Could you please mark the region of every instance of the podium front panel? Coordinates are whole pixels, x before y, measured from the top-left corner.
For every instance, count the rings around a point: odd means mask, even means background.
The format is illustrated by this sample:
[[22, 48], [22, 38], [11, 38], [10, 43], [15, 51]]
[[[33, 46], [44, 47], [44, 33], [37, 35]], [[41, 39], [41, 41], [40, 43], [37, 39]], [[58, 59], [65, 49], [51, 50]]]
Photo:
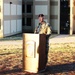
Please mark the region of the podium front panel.
[[23, 35], [23, 70], [26, 71], [31, 72], [35, 72], [35, 73], [39, 71], [44, 69], [45, 67], [45, 62], [46, 58], [45, 60], [46, 55], [45, 57], [46, 53], [45, 55], [46, 49], [46, 35], [40, 34], [34, 34], [26, 33], [24, 34]]

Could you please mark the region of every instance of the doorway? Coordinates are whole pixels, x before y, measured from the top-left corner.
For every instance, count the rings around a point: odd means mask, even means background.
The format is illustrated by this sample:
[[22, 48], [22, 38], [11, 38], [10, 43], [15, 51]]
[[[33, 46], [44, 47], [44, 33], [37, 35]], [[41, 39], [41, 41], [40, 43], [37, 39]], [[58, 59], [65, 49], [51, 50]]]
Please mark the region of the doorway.
[[60, 0], [60, 34], [69, 34], [70, 30], [70, 0]]

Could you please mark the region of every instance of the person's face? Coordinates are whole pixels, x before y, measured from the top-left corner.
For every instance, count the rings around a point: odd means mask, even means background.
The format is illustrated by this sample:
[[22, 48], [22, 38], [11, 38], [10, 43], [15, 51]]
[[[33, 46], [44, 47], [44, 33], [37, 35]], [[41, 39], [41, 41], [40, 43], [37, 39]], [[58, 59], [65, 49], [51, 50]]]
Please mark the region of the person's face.
[[44, 21], [44, 17], [40, 17], [38, 18], [40, 23]]

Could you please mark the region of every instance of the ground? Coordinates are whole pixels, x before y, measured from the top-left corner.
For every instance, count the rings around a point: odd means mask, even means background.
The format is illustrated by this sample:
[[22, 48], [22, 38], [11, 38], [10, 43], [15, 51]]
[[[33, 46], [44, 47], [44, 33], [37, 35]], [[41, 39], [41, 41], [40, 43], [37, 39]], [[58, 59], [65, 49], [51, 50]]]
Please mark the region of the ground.
[[[22, 66], [23, 61], [22, 56], [23, 58], [22, 49], [23, 51], [22, 45], [20, 45], [17, 47], [18, 46], [14, 47], [13, 45], [13, 48], [11, 48], [12, 46], [8, 48], [9, 47], [5, 47], [5, 49], [3, 45], [3, 49], [1, 44], [0, 47], [0, 75], [75, 75], [75, 43], [65, 43], [63, 44], [50, 44], [50, 46], [48, 56], [48, 61], [46, 71], [45, 71], [42, 73], [37, 73], [37, 74], [25, 72], [23, 70], [23, 64]], [[15, 41], [18, 42], [20, 41]]]

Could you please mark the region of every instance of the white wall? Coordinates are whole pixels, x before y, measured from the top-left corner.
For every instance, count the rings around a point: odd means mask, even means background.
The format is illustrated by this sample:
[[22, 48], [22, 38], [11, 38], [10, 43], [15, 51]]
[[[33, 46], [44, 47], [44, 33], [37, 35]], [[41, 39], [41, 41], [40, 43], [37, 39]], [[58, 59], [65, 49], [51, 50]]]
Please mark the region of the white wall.
[[17, 9], [15, 4], [11, 4], [11, 15], [16, 15], [16, 11]]
[[52, 29], [53, 31], [58, 33], [59, 35], [60, 31], [59, 32], [60, 28], [60, 1], [58, 0], [52, 0], [50, 1], [57, 2], [59, 4], [57, 5], [51, 5], [50, 8], [50, 15], [53, 16], [54, 16], [54, 17], [50, 19], [50, 23], [52, 27]]
[[58, 10], [59, 12], [58, 6], [51, 6], [51, 9], [50, 14], [53, 15], [58, 15]]
[[11, 33], [16, 33], [16, 20], [11, 20]]
[[5, 34], [10, 34], [10, 21], [8, 20], [6, 21], [4, 21], [4, 34], [7, 35]]
[[22, 19], [18, 19], [17, 22], [17, 32], [21, 32], [22, 30]]
[[[52, 26], [52, 30], [54, 31], [58, 31], [58, 19], [51, 19], [50, 22], [52, 23], [50, 23]], [[51, 6], [51, 9], [50, 14], [56, 16], [57, 15], [58, 17], [58, 9], [59, 11], [58, 6]]]
[[[4, 36], [7, 36], [15, 34], [22, 32], [22, 5], [20, 4], [16, 4], [12, 2], [14, 4], [10, 4], [9, 2], [5, 3], [4, 4], [4, 26], [3, 24], [4, 32]], [[23, 0], [19, 0], [21, 1]]]
[[[35, 15], [33, 16], [33, 20], [34, 20], [34, 29], [35, 29], [35, 27], [38, 25], [39, 22], [38, 22], [38, 16], [39, 14], [44, 14], [45, 15], [45, 21], [48, 22], [50, 21], [49, 18], [50, 18], [50, 13], [49, 12], [50, 12], [50, 0], [33, 0], [34, 3], [33, 3], [33, 6], [34, 6], [33, 8], [34, 8], [33, 13]], [[42, 3], [41, 2], [42, 2]], [[41, 3], [41, 4], [40, 4]], [[45, 4], [46, 3], [46, 4]]]
[[10, 15], [10, 4], [4, 4], [4, 15]]
[[35, 8], [35, 15], [37, 15], [41, 13], [45, 15], [47, 15], [48, 11], [47, 5], [36, 5]]
[[58, 20], [56, 19], [52, 19], [49, 21], [51, 21], [50, 25], [52, 26], [52, 30], [54, 31], [58, 31]]
[[17, 5], [17, 15], [22, 15], [22, 6], [21, 5]]
[[47, 5], [36, 5], [35, 8], [35, 15], [37, 15], [41, 13], [44, 13], [42, 14], [47, 15], [47, 10], [48, 12], [47, 7]]

